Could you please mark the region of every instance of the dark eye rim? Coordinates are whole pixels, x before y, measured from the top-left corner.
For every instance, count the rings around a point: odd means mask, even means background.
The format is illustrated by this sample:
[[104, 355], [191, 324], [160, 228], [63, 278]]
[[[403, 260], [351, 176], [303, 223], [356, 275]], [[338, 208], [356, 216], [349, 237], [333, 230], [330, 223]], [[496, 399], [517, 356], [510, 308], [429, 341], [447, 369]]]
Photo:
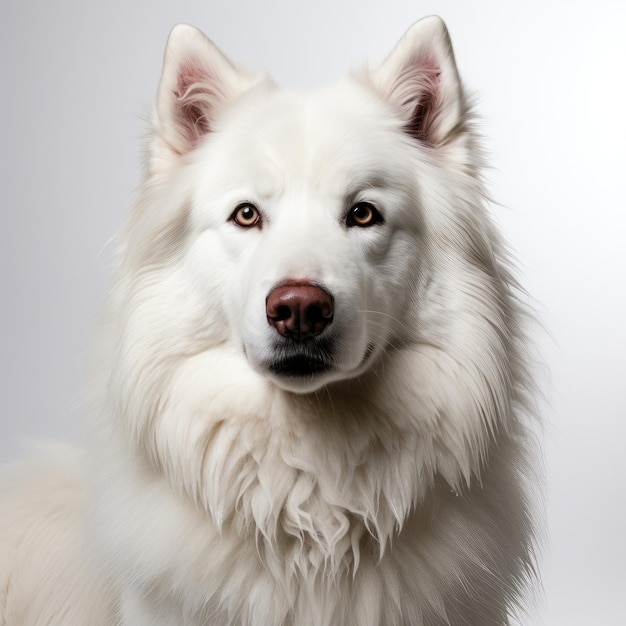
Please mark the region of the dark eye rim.
[[[381, 214], [373, 203], [366, 201], [360, 201], [353, 204], [346, 215], [345, 222], [348, 227], [367, 228], [378, 224], [382, 224], [384, 220]], [[369, 213], [366, 219], [360, 218], [355, 215], [358, 210], [365, 208]]]
[[[260, 211], [254, 203], [246, 201], [238, 204], [230, 216], [228, 221], [232, 221], [237, 227], [245, 229], [256, 228], [261, 228], [262, 224], [262, 216]], [[241, 222], [236, 219], [240, 211], [247, 208], [250, 208], [255, 212], [256, 216], [254, 220], [249, 222]]]

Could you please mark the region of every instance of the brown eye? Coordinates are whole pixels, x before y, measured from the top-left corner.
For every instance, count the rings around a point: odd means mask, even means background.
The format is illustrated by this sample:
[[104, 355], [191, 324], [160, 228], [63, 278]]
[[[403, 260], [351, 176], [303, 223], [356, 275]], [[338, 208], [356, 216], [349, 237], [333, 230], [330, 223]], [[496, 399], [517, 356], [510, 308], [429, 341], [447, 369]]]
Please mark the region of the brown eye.
[[383, 221], [382, 217], [375, 207], [370, 202], [359, 202], [352, 207], [349, 212], [346, 219], [346, 224], [350, 226], [367, 227]]
[[261, 217], [257, 208], [253, 205], [249, 203], [243, 203], [238, 206], [232, 214], [230, 219], [236, 223], [239, 226], [243, 228], [250, 228], [256, 226], [260, 226], [261, 222]]

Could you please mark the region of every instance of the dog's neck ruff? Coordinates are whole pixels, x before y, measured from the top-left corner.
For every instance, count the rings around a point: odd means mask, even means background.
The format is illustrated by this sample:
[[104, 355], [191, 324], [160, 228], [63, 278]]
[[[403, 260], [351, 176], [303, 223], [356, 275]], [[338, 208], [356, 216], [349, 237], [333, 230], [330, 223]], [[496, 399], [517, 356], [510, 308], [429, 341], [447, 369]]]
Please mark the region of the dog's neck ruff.
[[[301, 577], [330, 583], [343, 576], [354, 576], [362, 558], [380, 559], [425, 489], [417, 480], [419, 474], [414, 453], [402, 438], [382, 437], [386, 416], [368, 414], [361, 405], [358, 411], [348, 411], [350, 400], [322, 395], [304, 397], [273, 390], [268, 413], [249, 416], [235, 425], [227, 419], [215, 419], [203, 434], [204, 449], [200, 480], [188, 486], [197, 504], [207, 511], [220, 533], [233, 533], [244, 539], [254, 538], [261, 558], [270, 570], [280, 568], [278, 579]], [[411, 484], [404, 479], [409, 464], [409, 473], [417, 479]]]

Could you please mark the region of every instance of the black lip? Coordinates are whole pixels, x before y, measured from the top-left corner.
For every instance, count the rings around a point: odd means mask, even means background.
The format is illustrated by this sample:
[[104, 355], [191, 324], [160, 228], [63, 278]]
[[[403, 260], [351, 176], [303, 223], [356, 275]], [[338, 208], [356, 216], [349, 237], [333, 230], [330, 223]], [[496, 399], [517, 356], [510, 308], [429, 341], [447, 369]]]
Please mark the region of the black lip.
[[319, 373], [328, 371], [332, 369], [332, 363], [325, 359], [312, 357], [305, 355], [294, 355], [274, 361], [269, 366], [269, 370], [275, 374], [292, 378], [296, 378], [311, 377]]

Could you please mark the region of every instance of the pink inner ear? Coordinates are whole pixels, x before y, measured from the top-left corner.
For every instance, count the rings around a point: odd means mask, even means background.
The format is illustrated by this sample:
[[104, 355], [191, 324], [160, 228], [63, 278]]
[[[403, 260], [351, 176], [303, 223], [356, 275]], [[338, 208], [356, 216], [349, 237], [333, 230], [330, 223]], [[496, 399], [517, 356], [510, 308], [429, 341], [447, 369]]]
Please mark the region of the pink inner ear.
[[435, 136], [436, 120], [440, 105], [441, 66], [429, 56], [413, 58], [398, 78], [395, 91], [400, 98], [401, 106], [409, 115], [405, 128], [410, 135], [421, 142], [433, 145], [437, 143]]
[[216, 81], [202, 64], [194, 59], [188, 59], [179, 69], [176, 89], [174, 93], [176, 100], [175, 104], [176, 110], [176, 120], [180, 130], [184, 137], [188, 148], [194, 147], [209, 132], [211, 115], [216, 99], [220, 96], [219, 91], [216, 87]]

